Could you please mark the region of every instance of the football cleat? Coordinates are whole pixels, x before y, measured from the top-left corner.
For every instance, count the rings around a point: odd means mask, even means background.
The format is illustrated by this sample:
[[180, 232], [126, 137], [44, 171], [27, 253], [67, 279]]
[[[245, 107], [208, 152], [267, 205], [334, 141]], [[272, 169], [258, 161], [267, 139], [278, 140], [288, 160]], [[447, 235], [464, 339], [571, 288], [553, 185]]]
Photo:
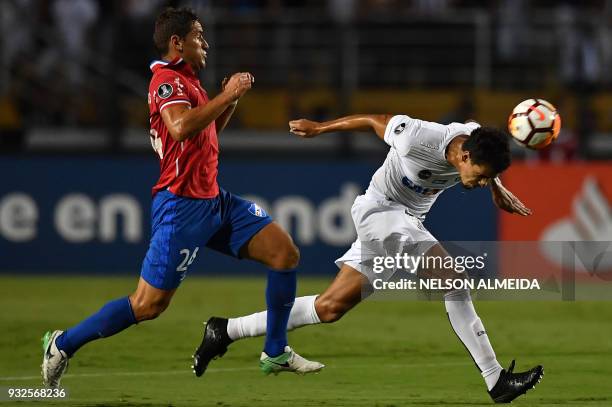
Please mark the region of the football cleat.
[[489, 392], [489, 394], [495, 403], [509, 403], [516, 398], [524, 394], [529, 390], [535, 388], [536, 384], [540, 382], [544, 374], [543, 366], [539, 365], [525, 372], [515, 373], [513, 371], [516, 362], [513, 360], [508, 370], [503, 369], [496, 384]]
[[310, 361], [302, 357], [293, 351], [291, 347], [285, 346], [284, 350], [285, 352], [275, 357], [270, 357], [264, 352], [262, 352], [260, 360], [260, 368], [266, 376], [272, 373], [276, 375], [281, 372], [295, 372], [293, 373], [304, 375], [308, 373], [316, 373], [323, 369], [325, 365], [315, 361]]
[[55, 342], [56, 342], [57, 337], [61, 335], [64, 331], [57, 330], [52, 332], [46, 332], [42, 339], [43, 345], [43, 361], [41, 367], [42, 371], [43, 383], [46, 387], [53, 388], [58, 388], [62, 376], [65, 372], [68, 366], [69, 359], [65, 352], [58, 349]]
[[192, 356], [193, 360], [192, 368], [194, 373], [198, 377], [202, 376], [206, 370], [211, 360], [221, 357], [227, 352], [227, 347], [233, 342], [229, 337], [227, 333], [227, 327], [228, 319], [216, 317], [212, 317], [205, 323], [204, 336], [200, 345]]

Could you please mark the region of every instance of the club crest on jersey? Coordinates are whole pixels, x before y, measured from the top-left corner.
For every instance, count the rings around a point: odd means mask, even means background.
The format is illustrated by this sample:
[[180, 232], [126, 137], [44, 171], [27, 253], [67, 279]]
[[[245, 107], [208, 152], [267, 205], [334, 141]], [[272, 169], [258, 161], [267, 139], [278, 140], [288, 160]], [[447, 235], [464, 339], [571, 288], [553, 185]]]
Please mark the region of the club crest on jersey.
[[162, 83], [158, 88], [157, 92], [158, 96], [162, 99], [166, 99], [172, 95], [174, 89], [173, 88], [169, 83]]
[[394, 134], [398, 135], [402, 133], [405, 129], [406, 125], [406, 123], [401, 123], [393, 129], [394, 133]]
[[254, 203], [252, 203], [248, 209], [249, 212], [254, 215], [260, 217], [266, 217], [267, 215], [266, 211], [258, 205]]

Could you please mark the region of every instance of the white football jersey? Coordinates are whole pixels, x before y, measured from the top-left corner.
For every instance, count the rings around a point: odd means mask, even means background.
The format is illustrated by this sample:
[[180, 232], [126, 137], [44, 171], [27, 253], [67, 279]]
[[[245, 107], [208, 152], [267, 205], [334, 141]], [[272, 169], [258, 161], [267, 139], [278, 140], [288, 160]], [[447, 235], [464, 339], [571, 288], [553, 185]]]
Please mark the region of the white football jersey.
[[424, 217], [442, 191], [451, 187], [460, 182], [459, 174], [453, 166], [446, 160], [445, 153], [446, 148], [453, 139], [460, 135], [469, 135], [475, 129], [481, 126], [477, 123], [452, 123], [447, 125], [415, 119], [405, 115], [395, 115], [389, 122], [385, 130], [384, 139], [391, 148], [382, 166], [377, 170], [372, 179], [367, 193], [379, 196], [384, 195], [386, 198], [406, 206], [409, 213], [420, 218]]

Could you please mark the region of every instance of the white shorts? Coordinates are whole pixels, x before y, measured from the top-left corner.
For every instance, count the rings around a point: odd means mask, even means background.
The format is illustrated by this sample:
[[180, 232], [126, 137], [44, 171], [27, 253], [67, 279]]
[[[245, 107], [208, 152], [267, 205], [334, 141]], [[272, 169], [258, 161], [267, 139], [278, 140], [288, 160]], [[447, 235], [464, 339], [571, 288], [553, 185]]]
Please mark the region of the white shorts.
[[[345, 263], [363, 274], [371, 281], [373, 275], [364, 268], [361, 264], [373, 261], [374, 257], [391, 255], [394, 249], [397, 253], [398, 244], [407, 245], [413, 253], [408, 254], [420, 255], [436, 244], [437, 240], [424, 226], [420, 220], [408, 213], [405, 206], [370, 193], [357, 197], [351, 209], [351, 213], [357, 232], [358, 237], [347, 252], [334, 262], [340, 269]], [[395, 244], [395, 249], [391, 248]]]

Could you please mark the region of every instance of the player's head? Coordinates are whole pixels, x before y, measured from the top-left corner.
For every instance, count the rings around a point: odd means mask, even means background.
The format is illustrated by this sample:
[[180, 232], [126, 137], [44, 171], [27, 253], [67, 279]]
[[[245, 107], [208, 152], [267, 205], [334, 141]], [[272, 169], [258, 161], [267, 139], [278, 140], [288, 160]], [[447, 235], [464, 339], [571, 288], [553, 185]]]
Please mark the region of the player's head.
[[162, 58], [171, 59], [180, 57], [195, 70], [197, 71], [205, 67], [208, 44], [204, 38], [203, 33], [203, 28], [198, 16], [191, 9], [185, 8], [166, 8], [156, 19], [153, 39], [156, 48]]
[[472, 132], [462, 144], [462, 154], [461, 161], [458, 168], [463, 186], [469, 189], [486, 186], [491, 180], [510, 166], [511, 158], [509, 143], [509, 137], [502, 131], [498, 129], [487, 127], [480, 127], [472, 131]]

